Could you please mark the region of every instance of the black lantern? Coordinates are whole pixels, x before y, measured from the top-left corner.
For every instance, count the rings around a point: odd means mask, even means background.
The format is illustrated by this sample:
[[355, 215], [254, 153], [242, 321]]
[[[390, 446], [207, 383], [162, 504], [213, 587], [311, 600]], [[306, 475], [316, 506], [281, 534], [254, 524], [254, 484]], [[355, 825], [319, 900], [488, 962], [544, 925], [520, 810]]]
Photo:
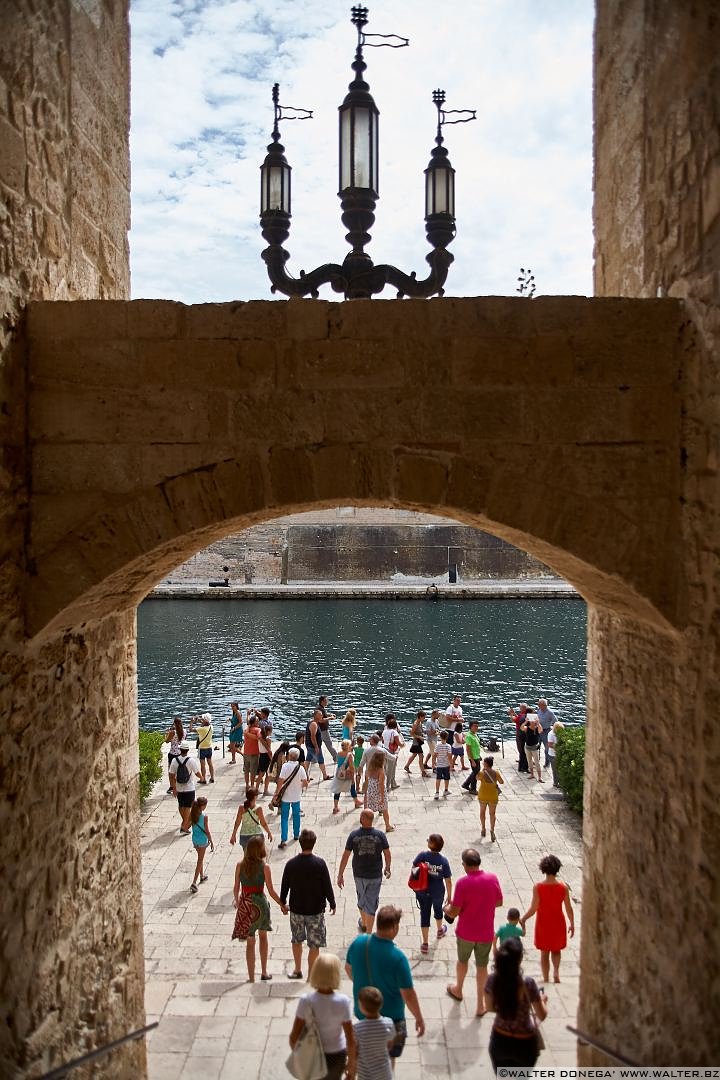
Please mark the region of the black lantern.
[[318, 287], [326, 283], [349, 299], [372, 297], [390, 284], [398, 288], [398, 296], [428, 297], [442, 292], [453, 256], [446, 250], [455, 233], [454, 176], [442, 138], [442, 124], [475, 119], [474, 110], [453, 110], [461, 118], [448, 121], [444, 109], [445, 91], [437, 90], [432, 93], [438, 113], [436, 143], [426, 170], [425, 231], [433, 250], [426, 257], [431, 273], [421, 282], [390, 265], [375, 266], [364, 249], [370, 240], [376, 202], [379, 196], [378, 153], [379, 112], [363, 76], [366, 69], [362, 48], [384, 45], [401, 48], [410, 42], [395, 35], [376, 35], [364, 33], [369, 9], [355, 5], [350, 13], [358, 35], [352, 70], [356, 73], [339, 111], [339, 193], [343, 220], [351, 248], [342, 265], [329, 263], [295, 279], [286, 273], [285, 264], [290, 254], [281, 246], [290, 233], [290, 169], [279, 141], [279, 119], [306, 118], [288, 115], [280, 107], [277, 83], [273, 89], [275, 120], [271, 143], [261, 170], [261, 231], [269, 245], [263, 252], [273, 290], [292, 296], [318, 295]]
[[378, 133], [379, 111], [361, 74], [367, 69], [362, 54], [362, 27], [367, 20], [367, 9], [353, 8], [352, 22], [358, 27], [358, 42], [355, 59], [352, 66], [356, 74], [343, 103], [339, 108], [339, 195], [350, 189], [371, 191], [376, 200], [379, 196], [378, 173]]
[[[273, 141], [268, 147], [268, 153], [261, 168], [261, 214], [268, 212], [279, 211], [289, 216], [291, 212], [291, 168], [284, 155], [284, 148], [279, 141], [279, 133], [276, 116], [275, 128], [272, 135]], [[275, 84], [273, 92], [276, 109], [279, 86]]]

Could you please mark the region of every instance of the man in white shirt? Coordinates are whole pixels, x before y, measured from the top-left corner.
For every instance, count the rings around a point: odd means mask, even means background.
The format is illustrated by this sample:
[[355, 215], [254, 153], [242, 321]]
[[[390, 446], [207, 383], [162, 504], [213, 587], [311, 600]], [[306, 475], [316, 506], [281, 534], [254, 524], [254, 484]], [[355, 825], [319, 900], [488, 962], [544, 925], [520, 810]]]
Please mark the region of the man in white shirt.
[[302, 793], [309, 783], [300, 762], [300, 749], [296, 746], [291, 746], [288, 752], [288, 759], [281, 769], [279, 776], [279, 790], [285, 785], [281, 798], [280, 810], [281, 814], [281, 841], [278, 848], [283, 849], [287, 846], [289, 818], [292, 811], [293, 831], [293, 840], [298, 840], [300, 833], [301, 801]]
[[183, 738], [179, 745], [179, 756], [174, 758], [169, 767], [169, 774], [175, 777], [175, 791], [178, 802], [178, 808], [181, 818], [180, 834], [189, 835], [191, 831], [190, 826], [190, 815], [195, 796], [196, 789], [195, 780], [201, 776], [196, 759], [189, 754], [191, 743]]
[[445, 711], [445, 723], [443, 727], [453, 729], [456, 723], [463, 720], [463, 713], [461, 705], [461, 696], [456, 694], [453, 698], [452, 702], [447, 707]]

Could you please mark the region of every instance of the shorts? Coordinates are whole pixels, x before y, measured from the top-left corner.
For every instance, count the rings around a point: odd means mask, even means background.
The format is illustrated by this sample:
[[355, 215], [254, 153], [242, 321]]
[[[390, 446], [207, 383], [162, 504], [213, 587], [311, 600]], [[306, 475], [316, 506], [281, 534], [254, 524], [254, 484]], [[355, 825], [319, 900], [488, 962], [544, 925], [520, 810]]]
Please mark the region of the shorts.
[[168, 755], [168, 766], [170, 766], [171, 765], [173, 760], [177, 759], [181, 755], [170, 753]]
[[431, 909], [436, 920], [442, 919], [443, 915], [443, 908], [445, 893], [439, 892], [435, 894], [428, 892], [420, 892], [416, 894], [416, 898], [420, 911], [420, 923], [421, 927], [429, 927], [431, 920]]
[[203, 760], [212, 759], [213, 750], [211, 747], [206, 749], [199, 749], [199, 759]]
[[375, 915], [379, 905], [379, 901], [382, 878], [372, 879], [361, 878], [355, 877], [355, 883], [356, 887], [358, 908], [362, 911], [371, 915]]
[[317, 751], [308, 746], [306, 749], [306, 759], [308, 763], [324, 764], [324, 759], [321, 746]]
[[257, 774], [258, 770], [259, 754], [244, 754], [244, 769], [251, 777]]
[[263, 832], [251, 834], [237, 834], [237, 841], [244, 851], [245, 850], [250, 840], [259, 837], [263, 837]]
[[453, 757], [464, 757], [464, 747], [458, 747], [452, 746], [451, 751]]
[[414, 741], [411, 745], [410, 750], [411, 754], [422, 754], [423, 750], [423, 743]]
[[178, 806], [182, 808], [191, 808], [195, 799], [195, 790], [190, 791], [177, 791]]
[[394, 1021], [395, 1030], [395, 1034], [393, 1042], [388, 1052], [391, 1059], [401, 1057], [407, 1038], [407, 1028], [405, 1019], [398, 1021]]
[[270, 766], [271, 760], [271, 755], [264, 753], [259, 754], [257, 772], [263, 774], [267, 772]]
[[295, 945], [307, 941], [308, 948], [315, 949], [326, 948], [326, 928], [324, 914], [308, 915], [297, 914], [290, 911], [291, 942]]
[[449, 766], [438, 766], [436, 769], [436, 779], [441, 780], [449, 781], [450, 777], [450, 771]]
[[462, 963], [468, 963], [473, 954], [475, 958], [475, 962], [478, 967], [487, 967], [492, 945], [492, 942], [475, 942], [467, 941], [458, 936], [456, 939], [458, 960]]

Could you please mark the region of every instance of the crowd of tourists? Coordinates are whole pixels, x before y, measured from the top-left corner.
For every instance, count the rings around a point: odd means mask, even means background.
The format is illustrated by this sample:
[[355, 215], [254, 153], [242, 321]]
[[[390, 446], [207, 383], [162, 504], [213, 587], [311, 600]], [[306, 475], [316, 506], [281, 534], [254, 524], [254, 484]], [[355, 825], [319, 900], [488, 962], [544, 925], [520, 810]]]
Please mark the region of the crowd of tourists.
[[[401, 908], [380, 903], [383, 881], [392, 875], [390, 793], [399, 787], [396, 770], [400, 760], [409, 774], [415, 761], [422, 776], [435, 778], [427, 797], [448, 798], [452, 774], [465, 774], [460, 790], [479, 799], [481, 837], [496, 843], [498, 795], [504, 779], [478, 733], [478, 721], [465, 722], [459, 695], [444, 710], [418, 711], [408, 733], [409, 750], [394, 713], [388, 713], [381, 728], [366, 738], [358, 733], [355, 709], [344, 714], [338, 746], [333, 743], [327, 697], [321, 696], [306, 727], [274, 746], [270, 708], [231, 709], [229, 766], [241, 755], [246, 789], [229, 840], [244, 850], [235, 870], [233, 939], [244, 942], [249, 981], [255, 981], [257, 940], [261, 981], [272, 980], [268, 967], [271, 900], [289, 919], [293, 964], [288, 979], [303, 979], [303, 946], [307, 946], [307, 978], [313, 990], [300, 999], [290, 1035], [291, 1055], [287, 1066], [299, 1079], [391, 1077], [393, 1060], [401, 1055], [407, 1035], [405, 1012], [410, 1011], [419, 1037], [425, 1026], [408, 959], [395, 942], [402, 915]], [[440, 833], [432, 833], [414, 859], [408, 883], [420, 908], [421, 954], [429, 953], [432, 920], [440, 943], [457, 919], [455, 980], [445, 988], [452, 1000], [462, 1001], [470, 960], [475, 959], [477, 1017], [495, 1012], [489, 1047], [493, 1067], [533, 1066], [543, 1045], [540, 1024], [548, 1012], [544, 987], [521, 972], [526, 922], [534, 918], [543, 982], [560, 981], [561, 954], [575, 928], [569, 888], [558, 876], [562, 864], [553, 854], [544, 857], [526, 912], [510, 907], [505, 922], [496, 926], [496, 909], [504, 904], [499, 877], [481, 870], [481, 851], [469, 846], [462, 853], [462, 875], [455, 882]], [[187, 730], [178, 716], [168, 732], [170, 789], [177, 799], [181, 835], [191, 836], [198, 857], [190, 889], [194, 894], [206, 880], [205, 852], [215, 849], [207, 813], [208, 798], [198, 795], [196, 786], [214, 783], [212, 718], [206, 712], [189, 720]], [[340, 812], [340, 798], [346, 794], [361, 811], [358, 826], [350, 831], [335, 876], [315, 850], [316, 833], [301, 826], [303, 793], [311, 783], [328, 781], [333, 815]], [[519, 774], [544, 783], [543, 769], [550, 769], [557, 785], [554, 757], [560, 723], [544, 698], [532, 712], [526, 703], [508, 711], [516, 731]], [[358, 934], [345, 955], [345, 970], [353, 985], [353, 1002], [340, 992], [341, 960], [326, 950], [325, 912], [336, 913], [334, 886], [343, 890], [350, 859], [358, 906]], [[274, 811], [279, 812], [280, 849], [297, 840], [300, 852], [285, 863], [277, 891], [264, 841], [273, 842]], [[197, 736], [196, 754], [187, 735]], [[487, 974], [491, 953], [495, 970]], [[374, 827], [381, 817], [385, 830]]]

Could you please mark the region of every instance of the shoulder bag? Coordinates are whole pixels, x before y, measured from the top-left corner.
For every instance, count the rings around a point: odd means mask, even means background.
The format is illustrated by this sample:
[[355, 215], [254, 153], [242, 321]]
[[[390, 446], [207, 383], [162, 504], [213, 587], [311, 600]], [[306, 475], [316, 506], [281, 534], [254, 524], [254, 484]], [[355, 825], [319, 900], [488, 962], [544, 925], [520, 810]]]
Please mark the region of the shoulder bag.
[[282, 797], [286, 790], [301, 768], [301, 764], [298, 764], [293, 772], [276, 791], [272, 797], [269, 805], [275, 809], [279, 809], [282, 799]]
[[309, 1016], [304, 1019], [304, 1027], [286, 1062], [286, 1066], [290, 1074], [298, 1080], [320, 1080], [327, 1075], [327, 1064], [315, 1018], [311, 1007], [309, 1007]]
[[524, 978], [522, 984], [522, 989], [528, 1004], [529, 1016], [531, 1019], [535, 1030], [536, 1042], [538, 1051], [544, 1050], [546, 1046], [540, 1022], [536, 1016], [533, 1003], [530, 998]]

